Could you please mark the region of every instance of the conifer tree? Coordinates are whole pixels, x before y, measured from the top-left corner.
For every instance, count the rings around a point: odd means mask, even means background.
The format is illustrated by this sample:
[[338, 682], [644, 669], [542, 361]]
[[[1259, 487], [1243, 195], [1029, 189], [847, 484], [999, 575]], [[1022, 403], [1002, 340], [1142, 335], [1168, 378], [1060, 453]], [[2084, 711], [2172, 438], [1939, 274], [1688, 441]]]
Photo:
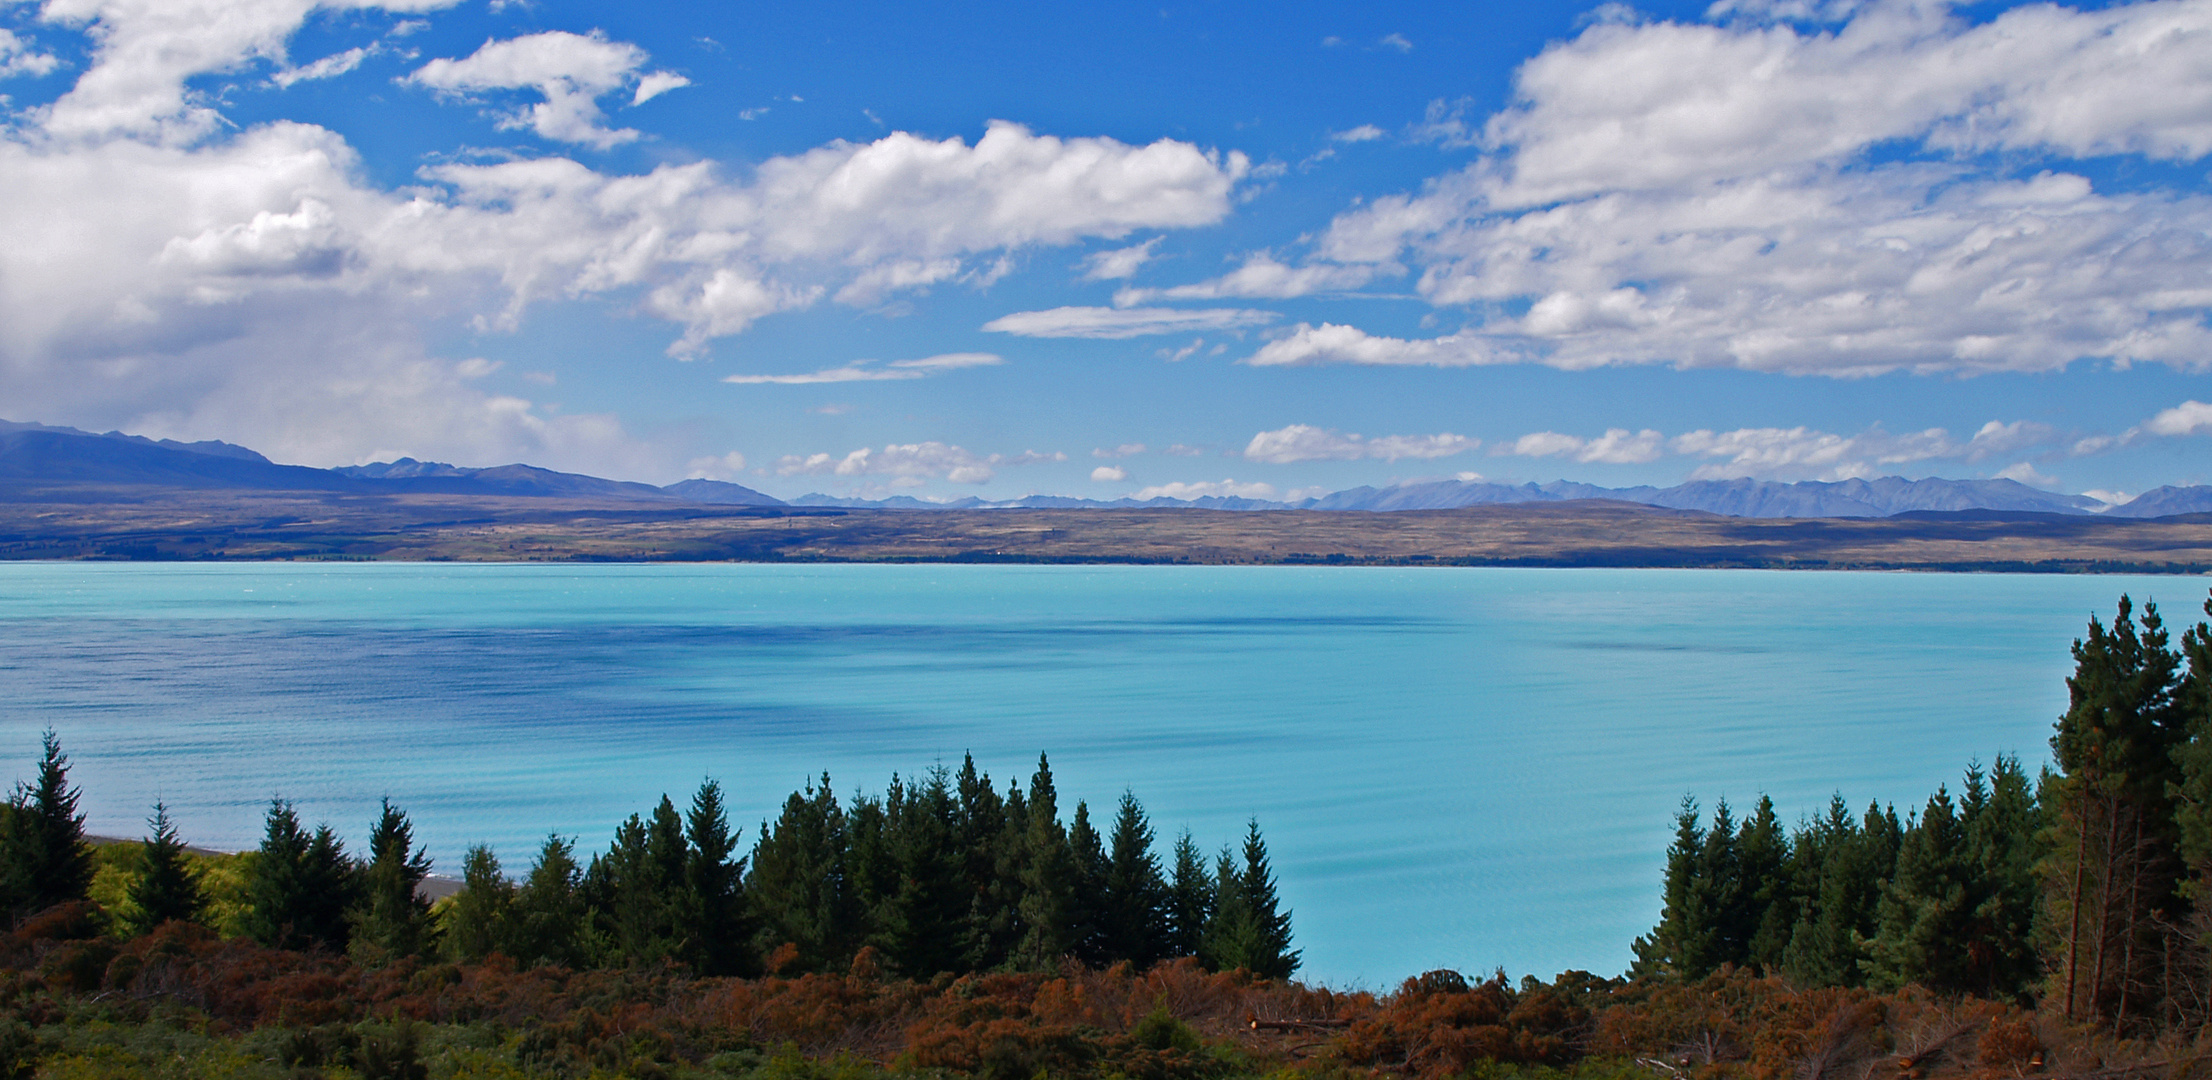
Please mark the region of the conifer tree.
[[62, 753], [56, 733], [50, 728], [41, 735], [43, 752], [35, 782], [18, 785], [0, 816], [0, 897], [12, 917], [20, 918], [58, 904], [85, 899], [94, 870], [90, 847], [84, 839], [84, 816], [76, 811], [82, 790], [68, 786], [68, 758]]
[[594, 859], [584, 879], [587, 902], [597, 913], [598, 940], [604, 950], [602, 961], [611, 965], [643, 966], [666, 960], [682, 960], [691, 943], [683, 921], [687, 900], [686, 867], [690, 857], [682, 819], [665, 793], [649, 818], [633, 814], [618, 829], [606, 855]]
[[1893, 874], [1877, 903], [1877, 932], [1871, 944], [1867, 967], [1870, 983], [1884, 991], [1915, 983], [1948, 995], [1965, 991], [1971, 978], [1967, 949], [1960, 947], [1969, 940], [1975, 906], [1976, 869], [1970, 862], [1967, 835], [1946, 789], [1940, 787], [1902, 838]]
[[1861, 821], [1853, 822], [1840, 797], [1833, 799], [1827, 819], [1795, 842], [1808, 854], [1799, 864], [1814, 871], [1800, 886], [1801, 914], [1784, 955], [1783, 971], [1802, 985], [1819, 987], [1864, 985], [1868, 944], [1878, 932], [1878, 906], [1883, 884], [1894, 872], [1902, 831], [1894, 811], [1871, 803]]
[[1073, 877], [1069, 918], [1074, 955], [1089, 964], [1100, 967], [1123, 957], [1112, 954], [1107, 923], [1109, 865], [1103, 839], [1090, 821], [1086, 803], [1079, 800], [1068, 835]]
[[745, 858], [732, 858], [738, 841], [729, 828], [719, 783], [708, 779], [695, 794], [686, 818], [687, 861], [684, 875], [688, 893], [685, 912], [692, 947], [689, 960], [705, 975], [751, 975], [758, 969], [753, 947], [754, 930], [744, 890]]
[[410, 820], [386, 798], [382, 800], [380, 813], [370, 832], [368, 861], [360, 874], [360, 901], [350, 914], [352, 931], [349, 949], [372, 959], [387, 960], [424, 955], [432, 941], [429, 901], [420, 894], [420, 885], [432, 869], [426, 850], [414, 846]]
[[746, 887], [760, 923], [758, 949], [764, 956], [789, 943], [797, 948], [797, 966], [803, 970], [828, 970], [851, 952], [857, 920], [846, 879], [846, 820], [825, 773], [818, 788], [811, 785], [789, 797], [772, 831], [765, 821], [750, 860]]
[[302, 828], [292, 804], [274, 798], [267, 814], [265, 835], [247, 877], [242, 928], [254, 940], [273, 947], [345, 951], [350, 938], [346, 913], [353, 905], [358, 888], [357, 871], [334, 832], [326, 824], [309, 833]]
[[2189, 728], [2179, 700], [2181, 659], [2171, 649], [2155, 605], [2146, 604], [2139, 624], [2129, 597], [2123, 595], [2110, 630], [2092, 617], [2087, 638], [2074, 642], [2075, 673], [2068, 678], [2069, 706], [2050, 741], [2059, 772], [2048, 786], [2047, 802], [2057, 821], [2046, 908], [2048, 925], [2058, 928], [2050, 965], [2057, 983], [2053, 994], [2068, 1019], [2094, 1017], [2118, 1027], [2165, 1012], [2171, 921], [2160, 914], [2178, 909], [2180, 828], [2173, 792], [2186, 788], [2186, 777], [2175, 761]]
[[185, 850], [162, 802], [158, 801], [148, 822], [151, 833], [143, 843], [137, 867], [126, 885], [127, 928], [135, 934], [147, 933], [169, 921], [196, 922], [207, 905], [197, 877], [186, 861]]
[[1742, 821], [1736, 843], [1739, 883], [1725, 920], [1731, 925], [1727, 936], [1735, 946], [1730, 958], [1736, 963], [1779, 972], [1795, 916], [1794, 894], [1791, 885], [1789, 840], [1777, 819], [1771, 799], [1762, 795], [1753, 813]]
[[1205, 957], [1215, 970], [1248, 970], [1264, 978], [1287, 979], [1300, 963], [1300, 951], [1292, 949], [1291, 912], [1280, 910], [1277, 889], [1264, 842], [1255, 819], [1248, 822], [1248, 831], [1243, 845], [1241, 865], [1225, 850], [1217, 863], [1218, 905], [1206, 936]]
[[1018, 909], [1024, 932], [1011, 957], [1015, 966], [1023, 970], [1051, 970], [1073, 951], [1075, 940], [1072, 922], [1075, 867], [1066, 832], [1057, 817], [1057, 798], [1047, 757], [1040, 755], [1039, 767], [1033, 777], [1027, 797], [1028, 825], [1025, 838], [1021, 876], [1022, 896]]
[[1167, 902], [1168, 955], [1172, 957], [1201, 956], [1205, 929], [1212, 919], [1216, 905], [1216, 878], [1210, 873], [1190, 833], [1186, 830], [1179, 834], [1174, 850]]
[[905, 788], [897, 813], [892, 816], [891, 847], [898, 885], [890, 907], [896, 912], [895, 932], [887, 936], [890, 946], [886, 952], [897, 969], [919, 978], [965, 968], [967, 919], [976, 899], [967, 879], [969, 853], [959, 849], [959, 812], [950, 774], [937, 767], [920, 782]]
[[1975, 884], [1972, 925], [1966, 940], [1967, 964], [1966, 989], [1987, 998], [2028, 1001], [2042, 969], [2034, 947], [2035, 912], [2040, 896], [2037, 868], [2042, 859], [2043, 816], [2017, 757], [1999, 754], [1985, 784], [1977, 769], [1969, 770], [1962, 818]]
[[960, 921], [960, 961], [968, 970], [988, 970], [1002, 965], [1016, 937], [1018, 896], [1001, 872], [1002, 864], [1012, 868], [1007, 803], [993, 787], [987, 774], [978, 771], [970, 754], [957, 775], [957, 841], [963, 860], [967, 908]]
[[1636, 958], [1631, 971], [1639, 979], [1671, 978], [1692, 979], [1701, 977], [1719, 966], [1718, 912], [1706, 874], [1713, 860], [1709, 835], [1700, 823], [1700, 813], [1695, 799], [1685, 794], [1677, 813], [1675, 838], [1667, 853], [1661, 920], [1648, 935], [1637, 938], [1631, 946]]
[[574, 857], [572, 844], [557, 835], [548, 836], [523, 884], [516, 890], [510, 919], [512, 956], [521, 966], [552, 965], [574, 968], [582, 965], [585, 956], [583, 937], [589, 915], [581, 892], [582, 872]]
[[505, 875], [496, 854], [487, 845], [474, 845], [466, 851], [463, 863], [463, 887], [445, 910], [442, 938], [443, 950], [453, 960], [465, 963], [479, 962], [494, 952], [512, 955], [513, 924], [517, 889]]
[[1154, 833], [1140, 804], [1132, 792], [1124, 790], [1110, 838], [1101, 917], [1108, 955], [1130, 961], [1139, 972], [1170, 956], [1172, 932], [1168, 891], [1158, 860], [1152, 850]]

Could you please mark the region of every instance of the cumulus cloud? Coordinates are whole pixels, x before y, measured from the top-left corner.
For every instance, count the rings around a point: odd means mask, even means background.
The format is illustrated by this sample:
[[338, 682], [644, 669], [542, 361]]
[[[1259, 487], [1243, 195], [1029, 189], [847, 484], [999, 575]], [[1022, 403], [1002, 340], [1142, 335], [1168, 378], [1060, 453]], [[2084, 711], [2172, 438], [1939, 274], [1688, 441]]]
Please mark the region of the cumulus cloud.
[[1378, 267], [1367, 265], [1312, 264], [1294, 267], [1280, 262], [1263, 252], [1250, 256], [1237, 270], [1209, 281], [1165, 288], [1125, 288], [1117, 291], [1113, 300], [1118, 307], [1164, 299], [1173, 300], [1235, 298], [1294, 298], [1318, 292], [1359, 288], [1377, 275]]
[[[356, 63], [350, 52], [291, 68], [285, 50], [316, 0], [55, 0], [40, 9], [50, 24], [89, 43], [87, 70], [52, 105], [16, 113], [0, 135], [0, 294], [0, 390], [18, 411], [88, 425], [247, 441], [283, 460], [339, 465], [386, 451], [472, 462], [527, 460], [632, 475], [678, 475], [693, 455], [645, 444], [604, 417], [567, 416], [464, 375], [425, 350], [426, 326], [472, 325], [491, 333], [514, 328], [540, 302], [615, 296], [680, 326], [670, 351], [686, 358], [772, 314], [843, 296], [852, 302], [936, 280], [989, 281], [1016, 251], [1215, 223], [1227, 214], [1248, 161], [1169, 139], [1141, 146], [1100, 138], [1059, 138], [1000, 122], [972, 140], [893, 134], [760, 161], [736, 176], [711, 161], [663, 164], [632, 176], [605, 173], [563, 156], [488, 161], [443, 159], [402, 189], [379, 186], [344, 137], [315, 125], [278, 121], [229, 128], [187, 79], [265, 66], [294, 81]], [[418, 69], [417, 83], [475, 95], [546, 86], [581, 96], [529, 120], [587, 138], [605, 87], [632, 100], [666, 90], [634, 46], [583, 35], [531, 35]], [[927, 358], [855, 369], [913, 377], [977, 362]], [[384, 11], [427, 11], [445, 0], [381, 0]]]
[[302, 66], [281, 68], [270, 75], [269, 82], [280, 87], [289, 87], [299, 82], [320, 80], [345, 74], [355, 69], [369, 56], [379, 50], [375, 46], [353, 48], [320, 59]]
[[893, 487], [917, 487], [935, 479], [964, 484], [984, 484], [994, 478], [997, 466], [1019, 466], [1038, 462], [1067, 460], [1065, 453], [1046, 454], [1029, 451], [1016, 455], [978, 455], [959, 446], [933, 441], [910, 444], [890, 444], [879, 449], [863, 447], [840, 457], [825, 453], [783, 456], [774, 468], [778, 476], [889, 477]]
[[1110, 449], [1106, 448], [1094, 448], [1091, 452], [1091, 457], [1105, 459], [1115, 459], [1131, 457], [1144, 453], [1148, 447], [1142, 443], [1126, 443]]
[[1090, 477], [1093, 482], [1121, 482], [1127, 479], [1128, 474], [1126, 469], [1118, 466], [1099, 466], [1091, 470]]
[[1589, 439], [1549, 431], [1524, 435], [1509, 445], [1498, 448], [1497, 453], [1533, 457], [1564, 457], [1582, 463], [1620, 464], [1639, 464], [1658, 460], [1663, 454], [1664, 437], [1660, 432], [1648, 429], [1636, 432], [1613, 427], [1597, 438]]
[[528, 127], [542, 137], [604, 149], [639, 138], [635, 129], [607, 129], [597, 99], [635, 83], [634, 105], [689, 81], [670, 72], [640, 73], [650, 56], [634, 44], [610, 41], [601, 34], [580, 35], [563, 31], [549, 31], [502, 41], [489, 41], [470, 56], [459, 59], [434, 59], [406, 77], [407, 82], [450, 93], [476, 93], [495, 90], [534, 89], [544, 100], [501, 121], [503, 127]]
[[[1413, 193], [1376, 199], [1338, 216], [1314, 245], [1317, 264], [1411, 264], [1426, 300], [1481, 313], [1472, 325], [1420, 354], [1522, 358], [1566, 368], [1639, 362], [1849, 376], [1886, 372], [2051, 371], [2083, 357], [2204, 369], [2212, 352], [2205, 316], [2212, 303], [2212, 199], [2166, 192], [2103, 193], [2064, 162], [2114, 153], [2187, 163], [2212, 152], [2212, 66], [2202, 62], [2212, 11], [2202, 0], [2153, 0], [2092, 11], [2024, 4], [1977, 25], [1952, 16], [1947, 5], [1879, 1], [1836, 9], [1837, 25], [1800, 26], [1778, 8], [1737, 5], [1698, 23], [1601, 20], [1523, 65], [1511, 106], [1481, 122], [1467, 118], [1465, 103], [1437, 103], [1421, 127], [1426, 137], [1482, 147], [1480, 160]], [[1281, 348], [1309, 362], [1371, 362], [1407, 348], [1330, 351], [1302, 342]], [[2046, 163], [2038, 176], [1992, 174], [1981, 154]], [[1890, 145], [1917, 152], [1874, 159], [1872, 150]]]
[[1144, 307], [1126, 308], [1070, 306], [1044, 310], [1013, 313], [990, 321], [981, 328], [986, 331], [1008, 333], [1023, 337], [1117, 339], [1200, 330], [1222, 330], [1259, 326], [1275, 319], [1274, 312], [1248, 309], [1177, 309]]
[[[1806, 428], [1740, 428], [1727, 431], [1697, 430], [1670, 437], [1657, 430], [1612, 428], [1595, 438], [1544, 430], [1493, 446], [1495, 455], [1563, 459], [1588, 464], [1649, 464], [1671, 455], [1703, 460], [1690, 474], [1692, 479], [1840, 479], [1868, 477], [1920, 462], [1945, 461], [1973, 464], [2030, 450], [2054, 456], [2067, 454], [2067, 437], [2052, 427], [2028, 421], [1989, 422], [1964, 440], [1939, 427], [1894, 435], [1878, 425], [1852, 436]], [[2022, 462], [1994, 474], [2013, 477], [2031, 464]]]
[[1373, 459], [1391, 461], [1406, 459], [1436, 459], [1478, 449], [1481, 441], [1455, 434], [1405, 435], [1368, 438], [1307, 425], [1294, 425], [1255, 434], [1241, 454], [1250, 461], [1280, 464], [1318, 460], [1346, 460]]
[[1240, 483], [1232, 479], [1216, 482], [1175, 482], [1144, 487], [1129, 497], [1141, 501], [1156, 498], [1187, 500], [1212, 497], [1269, 500], [1277, 499], [1278, 491], [1273, 485], [1263, 482]]
[[1162, 238], [1155, 237], [1140, 244], [1092, 253], [1083, 260], [1084, 278], [1089, 280], [1127, 279], [1152, 258], [1152, 252]]
[[[319, 4], [314, 0], [271, 0], [249, 4], [218, 0], [49, 0], [39, 11], [47, 23], [88, 28], [95, 46], [89, 67], [70, 90], [38, 114], [38, 124], [47, 134], [70, 139], [102, 137], [120, 133], [178, 143], [200, 138], [216, 130], [222, 122], [213, 107], [186, 92], [186, 80], [196, 75], [238, 68], [254, 61], [284, 62], [287, 39]], [[458, 0], [360, 0], [347, 6], [391, 12], [427, 11], [449, 6]]]
[[799, 385], [869, 381], [893, 381], [918, 379], [947, 371], [1004, 364], [1003, 358], [985, 353], [953, 353], [916, 359], [900, 360], [878, 366], [875, 360], [858, 360], [841, 367], [796, 374], [735, 374], [723, 377], [722, 382], [743, 385]]
[[1510, 346], [1480, 334], [1466, 333], [1431, 339], [1404, 339], [1372, 335], [1349, 325], [1324, 323], [1317, 327], [1301, 322], [1285, 337], [1267, 343], [1244, 363], [1259, 366], [1301, 366], [1334, 363], [1382, 366], [1426, 366], [1455, 367], [1513, 363], [1525, 358]]
[[9, 30], [0, 29], [0, 78], [24, 76], [33, 77], [49, 74], [60, 66], [59, 57], [37, 51], [32, 43]]
[[746, 464], [746, 458], [741, 452], [732, 451], [724, 455], [694, 458], [688, 464], [687, 479], [708, 479], [728, 481], [740, 476]]
[[1371, 141], [1383, 138], [1386, 134], [1381, 128], [1371, 124], [1363, 124], [1344, 131], [1331, 133], [1330, 138], [1334, 141], [1352, 143]]
[[2212, 404], [2192, 400], [2162, 411], [2143, 424], [2144, 429], [2154, 434], [2165, 436], [2178, 436], [2204, 434], [2212, 434]]

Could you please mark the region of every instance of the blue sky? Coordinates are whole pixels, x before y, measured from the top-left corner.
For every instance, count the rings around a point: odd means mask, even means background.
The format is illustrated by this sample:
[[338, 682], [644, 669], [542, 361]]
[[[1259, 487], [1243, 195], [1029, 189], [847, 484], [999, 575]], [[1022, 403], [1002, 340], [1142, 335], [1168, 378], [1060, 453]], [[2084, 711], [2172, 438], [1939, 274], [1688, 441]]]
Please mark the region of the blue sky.
[[408, 455], [474, 466], [520, 461], [657, 483], [708, 475], [781, 495], [1292, 494], [1441, 477], [1669, 484], [1700, 477], [1998, 476], [2115, 499], [2165, 483], [2210, 483], [2212, 3], [2175, 0], [2096, 6], [1737, 0], [1708, 5], [621, 5], [419, 0], [52, 0], [0, 5], [0, 398], [6, 418], [241, 442], [281, 460], [335, 466]]

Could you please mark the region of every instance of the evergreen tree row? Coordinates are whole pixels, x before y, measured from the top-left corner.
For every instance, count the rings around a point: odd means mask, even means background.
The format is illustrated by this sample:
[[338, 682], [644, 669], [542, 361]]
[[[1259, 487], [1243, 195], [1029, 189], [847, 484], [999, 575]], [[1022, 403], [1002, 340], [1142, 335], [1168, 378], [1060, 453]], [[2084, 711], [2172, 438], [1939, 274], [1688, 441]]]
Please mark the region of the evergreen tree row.
[[2067, 708], [2050, 739], [2052, 765], [2032, 784], [2015, 759], [2000, 757], [1989, 775], [1970, 769], [1958, 800], [1942, 790], [1901, 823], [1895, 810], [1874, 806], [1855, 819], [1838, 798], [1826, 816], [1784, 836], [1766, 799], [1740, 824], [1722, 803], [1707, 826], [1686, 799], [1669, 852], [1661, 923], [1635, 944], [1637, 975], [1693, 978], [1725, 964], [1754, 965], [1808, 985], [1922, 985], [1944, 991], [2017, 999], [2036, 997], [2060, 1015], [2132, 1032], [2203, 1029], [2212, 1019], [2212, 624], [2199, 621], [2174, 642], [2154, 603], [2140, 610], [2123, 594], [2109, 626], [2095, 617], [2073, 646]]
[[[330, 826], [304, 827], [291, 803], [274, 799], [245, 876], [241, 931], [272, 947], [348, 952], [368, 962], [437, 953], [468, 962], [499, 953], [523, 965], [628, 966], [675, 962], [707, 975], [843, 970], [863, 948], [900, 974], [1053, 968], [1070, 959], [1100, 966], [1126, 961], [1142, 969], [1167, 958], [1195, 955], [1210, 968], [1288, 978], [1299, 962], [1259, 828], [1250, 822], [1240, 853], [1224, 849], [1209, 863], [1185, 832], [1163, 870], [1148, 817], [1133, 794], [1123, 794], [1108, 833], [1101, 835], [1083, 802], [1063, 825], [1048, 760], [1042, 757], [1029, 786], [997, 791], [969, 758], [957, 774], [941, 768], [841, 806], [826, 777], [791, 796], [744, 856], [717, 783], [705, 782], [681, 812], [669, 798], [620, 824], [606, 850], [580, 865], [572, 842], [549, 835], [521, 881], [511, 880], [488, 847], [467, 851], [459, 894], [434, 911], [421, 889], [432, 867], [405, 814], [385, 800], [360, 857], [351, 856]], [[85, 897], [93, 866], [64, 755], [49, 731], [38, 782], [20, 787], [0, 812], [0, 895], [15, 918]], [[119, 917], [131, 931], [199, 917], [207, 905], [164, 806], [157, 806]]]

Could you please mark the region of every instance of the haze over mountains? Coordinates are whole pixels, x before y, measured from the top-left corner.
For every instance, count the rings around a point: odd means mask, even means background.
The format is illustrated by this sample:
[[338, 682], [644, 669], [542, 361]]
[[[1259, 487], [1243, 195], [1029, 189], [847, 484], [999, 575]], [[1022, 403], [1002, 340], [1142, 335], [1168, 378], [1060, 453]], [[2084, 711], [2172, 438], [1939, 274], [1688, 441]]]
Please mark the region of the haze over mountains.
[[811, 494], [787, 502], [737, 484], [698, 478], [660, 487], [513, 464], [482, 469], [408, 459], [328, 470], [274, 463], [251, 449], [217, 441], [189, 443], [0, 420], [0, 501], [12, 501], [31, 490], [51, 499], [56, 488], [159, 487], [177, 489], [566, 497], [667, 504], [927, 510], [955, 509], [1198, 508], [1224, 510], [1402, 511], [1522, 503], [1610, 500], [1747, 518], [1873, 518], [1915, 513], [2023, 513], [2145, 518], [2212, 512], [2212, 486], [2161, 487], [2111, 508], [2091, 497], [2043, 491], [2006, 479], [1881, 479], [1785, 483], [1745, 479], [1694, 481], [1671, 487], [1608, 488], [1566, 481], [1516, 485], [1454, 480], [1350, 489], [1294, 502], [1219, 497], [1099, 500], [1038, 495], [1001, 503], [970, 498], [941, 503], [900, 496], [871, 501]]

